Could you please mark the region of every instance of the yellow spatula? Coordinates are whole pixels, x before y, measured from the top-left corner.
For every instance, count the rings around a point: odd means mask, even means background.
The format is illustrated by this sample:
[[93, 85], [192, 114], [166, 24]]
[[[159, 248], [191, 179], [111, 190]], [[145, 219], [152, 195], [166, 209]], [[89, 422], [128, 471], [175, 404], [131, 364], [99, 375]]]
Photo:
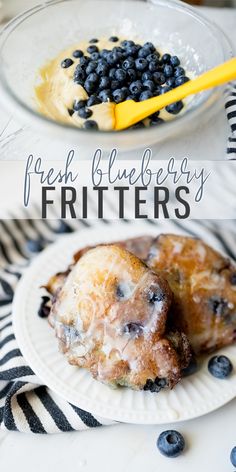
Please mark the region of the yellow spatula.
[[116, 105], [115, 110], [115, 130], [122, 130], [129, 127], [171, 104], [181, 100], [189, 96], [217, 86], [221, 85], [230, 81], [236, 79], [236, 58], [234, 58], [208, 71], [199, 77], [184, 84], [162, 95], [140, 102], [136, 102], [132, 100], [129, 100]]

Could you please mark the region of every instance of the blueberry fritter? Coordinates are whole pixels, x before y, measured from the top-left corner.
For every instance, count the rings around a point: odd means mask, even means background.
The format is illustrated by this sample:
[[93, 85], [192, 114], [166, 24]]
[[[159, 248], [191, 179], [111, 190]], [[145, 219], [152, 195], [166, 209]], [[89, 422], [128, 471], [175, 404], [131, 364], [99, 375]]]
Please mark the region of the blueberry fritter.
[[[148, 267], [166, 278], [174, 294], [169, 324], [171, 328], [183, 331], [187, 336], [195, 353], [197, 354], [211, 352], [233, 343], [236, 339], [236, 265], [200, 240], [188, 237], [168, 234], [164, 234], [154, 238], [147, 236], [131, 239], [117, 243], [122, 247], [127, 249], [138, 257], [145, 261]], [[75, 254], [75, 260], [78, 260], [82, 253], [86, 252], [88, 248]]]
[[118, 385], [127, 386], [138, 390], [142, 389], [156, 392], [163, 388], [172, 387], [180, 380], [182, 369], [188, 365], [190, 357], [189, 344], [185, 335], [180, 333], [167, 331], [167, 317], [172, 299], [172, 293], [166, 280], [152, 271], [133, 254], [116, 245], [108, 245], [89, 250], [72, 266], [70, 272], [52, 278], [47, 288], [54, 296], [49, 319], [59, 340], [61, 349], [70, 363], [89, 370], [95, 379], [114, 387]]

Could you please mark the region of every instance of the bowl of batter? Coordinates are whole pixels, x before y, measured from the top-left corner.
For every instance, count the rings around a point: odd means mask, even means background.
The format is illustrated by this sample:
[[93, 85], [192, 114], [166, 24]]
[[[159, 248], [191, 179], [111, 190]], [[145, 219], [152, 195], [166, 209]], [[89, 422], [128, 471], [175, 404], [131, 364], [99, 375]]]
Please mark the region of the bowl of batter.
[[82, 147], [101, 147], [109, 149], [115, 147], [125, 150], [151, 146], [176, 135], [192, 131], [199, 120], [207, 120], [215, 112], [223, 93], [222, 87], [203, 93], [183, 103], [178, 103], [132, 128], [119, 132], [114, 132], [114, 106], [124, 100], [132, 99], [138, 101], [147, 99], [165, 92], [204, 72], [229, 58], [231, 53], [230, 46], [227, 40], [217, 27], [181, 2], [173, 0], [154, 0], [147, 2], [131, 0], [52, 0], [27, 11], [8, 24], [1, 34], [0, 41], [0, 89], [4, 105], [20, 120], [27, 121], [39, 131], [59, 140]]

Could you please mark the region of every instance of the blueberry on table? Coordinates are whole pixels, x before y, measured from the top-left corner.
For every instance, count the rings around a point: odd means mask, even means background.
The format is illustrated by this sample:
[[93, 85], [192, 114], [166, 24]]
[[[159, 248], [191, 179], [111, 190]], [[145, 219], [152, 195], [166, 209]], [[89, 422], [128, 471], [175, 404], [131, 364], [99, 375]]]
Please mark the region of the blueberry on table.
[[137, 74], [135, 70], [133, 69], [128, 69], [127, 72], [127, 77], [130, 82], [132, 82], [136, 80], [137, 78]]
[[92, 73], [96, 70], [97, 66], [97, 62], [92, 60], [91, 60], [87, 66], [86, 69], [86, 74], [88, 75]]
[[175, 81], [175, 86], [177, 87], [183, 85], [183, 84], [188, 82], [190, 79], [188, 77], [184, 76], [180, 76], [176, 78]]
[[98, 129], [98, 125], [96, 121], [92, 120], [87, 120], [86, 122], [85, 120], [84, 127], [86, 129], [95, 129], [93, 130], [97, 129], [96, 130]]
[[61, 67], [65, 69], [71, 67], [74, 63], [74, 62], [71, 58], [68, 58], [64, 59], [61, 63]]
[[149, 54], [146, 58], [148, 62], [154, 61], [158, 63], [159, 61], [159, 57], [160, 57], [159, 53], [155, 52], [156, 53]]
[[108, 77], [104, 76], [105, 77], [101, 77], [99, 84], [99, 90], [109, 89], [108, 88], [110, 87], [110, 79]]
[[135, 65], [135, 59], [133, 57], [129, 56], [128, 56], [123, 63], [122, 66], [124, 70], [133, 69]]
[[38, 316], [41, 318], [47, 318], [49, 316], [50, 312], [50, 307], [46, 305], [50, 302], [50, 298], [46, 296], [44, 296], [43, 298], [42, 296], [42, 301], [40, 307], [38, 311]]
[[158, 71], [159, 67], [159, 65], [157, 61], [152, 61], [150, 62], [149, 63], [148, 68], [150, 72], [154, 72]]
[[83, 57], [84, 54], [82, 50], [75, 50], [72, 55], [73, 55], [74, 58], [79, 58]]
[[107, 64], [103, 62], [99, 62], [97, 67], [96, 72], [100, 77], [105, 76], [108, 74], [109, 70], [109, 68]]
[[151, 90], [149, 91], [154, 92], [155, 88], [155, 83], [151, 80], [147, 80], [143, 82], [143, 87], [147, 90]]
[[90, 57], [92, 61], [98, 61], [100, 56], [99, 52], [95, 52], [91, 54]]
[[166, 81], [166, 86], [173, 88], [176, 86], [176, 80], [178, 80], [173, 77], [169, 77]]
[[109, 39], [110, 42], [114, 42], [114, 43], [119, 41], [119, 38], [116, 36], [111, 36]]
[[157, 84], [155, 85], [164, 85], [164, 84], [166, 81], [165, 75], [162, 73], [157, 71], [155, 72], [154, 72], [152, 80]]
[[83, 84], [86, 77], [86, 74], [82, 67], [80, 65], [76, 67], [74, 74], [74, 82], [79, 84], [81, 85]]
[[179, 456], [183, 451], [185, 447], [185, 441], [182, 435], [178, 431], [172, 430], [168, 430], [161, 433], [157, 441], [157, 446], [160, 452], [165, 456], [170, 458], [174, 458]]
[[145, 58], [150, 54], [150, 50], [147, 48], [141, 47], [141, 49], [139, 49], [138, 53], [138, 57], [141, 58]]
[[186, 368], [182, 370], [182, 373], [183, 377], [187, 377], [196, 373], [198, 369], [198, 365], [197, 361], [195, 357], [192, 357], [189, 364]]
[[87, 102], [87, 106], [89, 107], [100, 104], [102, 103], [98, 96], [96, 95], [91, 95], [88, 100]]
[[100, 41], [96, 38], [93, 38], [89, 40], [90, 45], [91, 44], [97, 43]]
[[231, 452], [230, 457], [231, 462], [234, 467], [236, 467], [236, 447], [234, 447]]
[[232, 373], [233, 367], [233, 366], [229, 358], [223, 355], [219, 355], [221, 356], [215, 356], [211, 358], [208, 364], [208, 371], [215, 377], [219, 379], [224, 379], [228, 377]]
[[120, 88], [121, 83], [117, 80], [112, 80], [110, 86], [111, 90], [113, 91]]
[[144, 71], [148, 66], [148, 62], [145, 58], [139, 57], [141, 58], [136, 59], [135, 64], [136, 69], [139, 71]]
[[84, 108], [79, 109], [78, 113], [79, 117], [81, 117], [83, 119], [87, 119], [91, 117], [93, 113], [90, 109], [84, 107]]
[[163, 69], [163, 72], [165, 76], [166, 77], [168, 78], [173, 76], [174, 72], [174, 70], [172, 66], [168, 64], [166, 64]]
[[146, 42], [143, 46], [143, 47], [145, 50], [149, 50], [151, 54], [152, 53], [155, 51], [155, 47], [152, 42]]
[[142, 76], [142, 81], [144, 82], [148, 80], [153, 80], [153, 76], [151, 72], [149, 71], [147, 71], [143, 73]]
[[28, 240], [26, 243], [26, 247], [28, 250], [29, 251], [33, 253], [38, 253], [42, 251], [44, 249], [45, 245], [43, 240], [39, 238], [40, 239], [34, 240]]
[[166, 109], [166, 110], [168, 113], [176, 115], [180, 113], [181, 110], [183, 109], [184, 105], [182, 101], [177, 101], [179, 102], [176, 102], [167, 106]]
[[84, 108], [85, 107], [87, 103], [86, 100], [75, 100], [73, 106], [74, 111], [79, 111], [80, 108]]
[[97, 52], [99, 52], [99, 50], [97, 46], [93, 45], [92, 45], [87, 48], [87, 52], [90, 54]]

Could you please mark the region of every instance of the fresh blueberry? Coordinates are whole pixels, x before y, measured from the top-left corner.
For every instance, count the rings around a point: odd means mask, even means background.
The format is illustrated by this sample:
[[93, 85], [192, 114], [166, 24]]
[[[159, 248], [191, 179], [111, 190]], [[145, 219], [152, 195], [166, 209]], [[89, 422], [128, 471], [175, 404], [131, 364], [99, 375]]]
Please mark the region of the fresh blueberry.
[[54, 230], [56, 234], [60, 234], [71, 233], [73, 232], [73, 230], [65, 221], [61, 220], [58, 227]]
[[163, 455], [167, 457], [174, 458], [180, 455], [183, 451], [185, 447], [185, 441], [182, 435], [178, 432], [174, 430], [169, 430], [162, 432], [158, 438], [157, 442], [157, 446], [159, 450]]
[[152, 91], [150, 92], [154, 92], [155, 88], [155, 83], [151, 80], [147, 80], [143, 82], [143, 87], [146, 89]]
[[101, 77], [99, 84], [99, 90], [109, 89], [108, 88], [110, 87], [110, 79], [108, 77], [104, 76], [105, 77]]
[[83, 84], [86, 77], [86, 73], [85, 72], [81, 67], [80, 65], [76, 67], [74, 74], [74, 82], [75, 82], [82, 85]]
[[86, 56], [84, 56], [80, 58], [80, 61], [79, 66], [76, 67], [79, 67], [84, 70], [86, 69], [90, 61], [90, 59]]
[[146, 90], [144, 91], [140, 94], [139, 101], [143, 101], [147, 100], [151, 98], [153, 98], [153, 94], [150, 90]]
[[111, 68], [108, 75], [111, 80], [115, 80], [115, 76], [117, 69], [115, 68]]
[[154, 47], [153, 43], [149, 42], [146, 42], [143, 46], [144, 49], [146, 49], [150, 50], [150, 54], [151, 53], [155, 52], [155, 45]]
[[73, 106], [74, 111], [77, 111], [75, 112], [79, 111], [80, 108], [84, 108], [86, 106], [87, 102], [86, 100], [75, 100]]
[[110, 51], [107, 49], [102, 49], [99, 54], [100, 58], [106, 60], [107, 56], [108, 55]]
[[232, 274], [231, 273], [230, 280], [231, 285], [235, 286], [236, 284], [236, 272]]
[[41, 318], [47, 318], [49, 316], [50, 312], [50, 307], [48, 305], [49, 301], [50, 303], [50, 298], [46, 296], [44, 296], [43, 298], [42, 296], [42, 301], [40, 307], [38, 311], [38, 316]]
[[96, 38], [93, 38], [89, 40], [90, 45], [91, 44], [97, 43], [100, 41]]
[[152, 393], [159, 393], [162, 389], [166, 387], [167, 383], [165, 378], [159, 378], [157, 377], [154, 381], [150, 379], [147, 380], [145, 385], [143, 389], [145, 391], [149, 391]]
[[29, 251], [33, 253], [37, 253], [41, 252], [44, 248], [45, 246], [44, 241], [40, 238], [36, 240], [29, 240], [26, 242], [26, 246], [28, 250]]
[[150, 72], [154, 72], [158, 71], [159, 67], [159, 65], [157, 61], [152, 61], [148, 63], [150, 64], [149, 65], [148, 67]]
[[172, 90], [172, 87], [165, 85], [167, 86], [162, 87], [161, 91], [161, 95], [162, 94], [166, 93]]
[[173, 67], [178, 67], [180, 65], [180, 61], [178, 57], [177, 56], [173, 56], [170, 58], [170, 62]]
[[109, 41], [114, 43], [119, 41], [119, 38], [116, 36], [111, 36], [109, 39]]
[[154, 72], [153, 77], [153, 79], [156, 85], [163, 85], [166, 81], [166, 79], [163, 73], [159, 72]]
[[146, 58], [148, 62], [152, 62], [153, 61], [158, 63], [159, 62], [159, 58], [160, 56], [156, 51], [155, 53], [149, 54]]
[[87, 102], [87, 106], [90, 107], [96, 105], [101, 104], [101, 101], [97, 95], [91, 95], [88, 100]]
[[79, 108], [78, 114], [80, 118], [87, 119], [91, 117], [93, 113], [91, 110], [85, 107], [80, 109]]
[[142, 76], [142, 81], [144, 82], [148, 80], [152, 80], [153, 78], [153, 76], [150, 71], [147, 71], [143, 73]]
[[97, 52], [93, 52], [95, 53], [92, 53], [90, 57], [92, 61], [98, 61], [100, 56], [101, 55]]
[[68, 109], [68, 112], [69, 116], [73, 116], [74, 112], [74, 110], [72, 109]]
[[176, 115], [180, 113], [184, 106], [183, 102], [182, 101], [178, 101], [174, 103], [167, 106], [166, 109], [166, 110], [168, 113]]
[[124, 70], [133, 69], [135, 65], [135, 61], [134, 58], [129, 56], [129, 58], [128, 56], [124, 62], [123, 62], [122, 66]]
[[138, 45], [135, 45], [131, 46], [126, 49], [128, 57], [129, 56], [137, 57], [139, 50], [140, 49]]
[[115, 80], [112, 80], [111, 83], [110, 87], [112, 91], [113, 91], [120, 88], [120, 84], [121, 85], [119, 81]]
[[[93, 80], [90, 80], [91, 79], [87, 78], [84, 84], [84, 87], [86, 91], [87, 91], [89, 95], [90, 94], [94, 93], [95, 90], [97, 86], [97, 81], [94, 80], [95, 78], [94, 76]], [[90, 74], [89, 78], [92, 75], [94, 74]]]
[[112, 96], [113, 94], [113, 98], [115, 102], [116, 103], [118, 103], [116, 104], [123, 102], [126, 98], [127, 95], [124, 90], [120, 89], [116, 89], [115, 91], [114, 89]]
[[150, 50], [147, 48], [141, 47], [141, 49], [139, 49], [138, 53], [138, 57], [141, 58], [145, 58], [150, 54]]
[[219, 356], [215, 356], [211, 358], [208, 364], [208, 369], [211, 374], [215, 377], [219, 379], [224, 379], [228, 377], [232, 372], [233, 368], [233, 366], [231, 362], [226, 356], [220, 355]]
[[192, 357], [189, 364], [186, 368], [182, 370], [182, 373], [183, 377], [187, 377], [196, 373], [198, 369], [198, 365], [197, 361], [195, 357]]
[[87, 48], [87, 52], [90, 54], [97, 52], [99, 52], [99, 50], [97, 46], [93, 45], [92, 45]]
[[178, 80], [173, 77], [169, 77], [166, 81], [166, 86], [173, 88], [174, 88], [176, 84], [176, 80]]
[[124, 82], [127, 77], [126, 71], [125, 71], [122, 69], [117, 69], [115, 75], [115, 79], [119, 81], [120, 82]]
[[129, 89], [132, 95], [136, 96], [140, 95], [140, 94], [142, 91], [142, 82], [140, 81], [136, 81], [131, 83]]
[[116, 52], [112, 51], [107, 54], [107, 58], [106, 59], [109, 65], [113, 66], [117, 64], [122, 58], [122, 54], [120, 52]]
[[74, 63], [74, 62], [71, 58], [68, 58], [64, 59], [61, 63], [61, 67], [65, 69], [71, 67]]
[[129, 335], [133, 338], [136, 338], [142, 335], [143, 331], [143, 327], [140, 323], [136, 322], [130, 322], [124, 326], [124, 333]]
[[131, 100], [135, 100], [135, 99], [132, 95], [128, 95], [126, 99], [126, 101]]
[[160, 125], [164, 123], [164, 120], [162, 118], [158, 118], [156, 119], [151, 119], [150, 122], [150, 126], [155, 126]]
[[162, 87], [160, 86], [156, 86], [154, 93], [154, 96], [158, 96], [162, 94]]
[[190, 79], [188, 77], [184, 76], [180, 76], [176, 78], [175, 81], [175, 86], [177, 87], [183, 85], [183, 84], [188, 82]]
[[125, 49], [134, 45], [135, 45], [134, 41], [130, 40], [124, 40], [123, 42], [122, 40], [121, 46], [125, 48]]
[[100, 77], [105, 76], [108, 74], [109, 70], [109, 68], [107, 64], [103, 62], [100, 62], [97, 67], [96, 72]]
[[133, 69], [129, 69], [125, 72], [127, 72], [127, 79], [131, 82], [135, 81], [137, 78], [137, 74], [135, 70]]
[[97, 62], [95, 61], [90, 61], [86, 69], [86, 74], [88, 75], [95, 71], [97, 67]]
[[86, 129], [95, 129], [93, 130], [97, 129], [96, 130], [98, 129], [98, 125], [96, 121], [92, 120], [89, 120], [85, 121], [85, 122], [83, 126]]
[[162, 57], [162, 62], [165, 64], [169, 64], [171, 59], [171, 55], [169, 54], [164, 54]]
[[75, 58], [79, 58], [83, 57], [84, 54], [82, 50], [75, 50], [73, 53], [73, 57]]
[[102, 102], [107, 102], [112, 101], [112, 95], [110, 90], [108, 89], [104, 89], [106, 90], [102, 90], [99, 94], [100, 95], [98, 95]]
[[168, 78], [173, 76], [174, 70], [172, 66], [168, 64], [166, 64], [163, 69], [163, 71], [164, 75]]
[[174, 75], [176, 78], [181, 76], [185, 76], [185, 71], [183, 67], [176, 67], [174, 71]]
[[135, 66], [138, 71], [143, 71], [148, 67], [148, 63], [146, 59], [142, 57], [139, 57], [135, 62]]
[[233, 466], [236, 467], [236, 447], [234, 447], [231, 452], [230, 456], [230, 460]]

